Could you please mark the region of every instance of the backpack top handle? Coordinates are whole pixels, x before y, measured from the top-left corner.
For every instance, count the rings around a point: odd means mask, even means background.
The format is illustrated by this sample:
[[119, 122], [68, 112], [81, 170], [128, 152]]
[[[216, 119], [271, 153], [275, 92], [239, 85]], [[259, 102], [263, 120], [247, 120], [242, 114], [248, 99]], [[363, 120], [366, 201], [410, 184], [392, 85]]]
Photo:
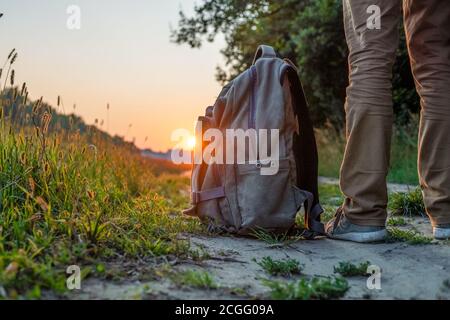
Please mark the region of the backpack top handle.
[[275, 51], [273, 47], [266, 45], [260, 45], [258, 48], [253, 61], [253, 66], [257, 61], [258, 59], [263, 58], [276, 58], [277, 56]]

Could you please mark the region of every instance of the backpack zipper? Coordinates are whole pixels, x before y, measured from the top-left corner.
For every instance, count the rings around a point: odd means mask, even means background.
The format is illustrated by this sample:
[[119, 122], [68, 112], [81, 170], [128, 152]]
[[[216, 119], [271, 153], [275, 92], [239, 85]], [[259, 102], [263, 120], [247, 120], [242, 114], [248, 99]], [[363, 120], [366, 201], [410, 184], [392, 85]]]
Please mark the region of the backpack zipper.
[[256, 93], [257, 75], [256, 68], [253, 64], [250, 69], [250, 73], [252, 85], [250, 99], [250, 109], [249, 114], [248, 127], [251, 129], [256, 129], [256, 99]]
[[[250, 69], [251, 83], [250, 107], [249, 114], [248, 125], [249, 129], [256, 129], [256, 106], [257, 100], [256, 96], [257, 76], [256, 66], [252, 65]], [[259, 169], [263, 167], [263, 166], [259, 158], [259, 153], [258, 156], [256, 166]]]

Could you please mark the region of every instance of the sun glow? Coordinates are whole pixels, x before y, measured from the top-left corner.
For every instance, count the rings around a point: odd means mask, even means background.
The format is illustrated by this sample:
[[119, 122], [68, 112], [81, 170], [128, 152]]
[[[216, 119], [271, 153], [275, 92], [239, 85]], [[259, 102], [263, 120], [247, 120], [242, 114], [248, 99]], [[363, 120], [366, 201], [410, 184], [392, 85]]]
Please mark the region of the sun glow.
[[192, 136], [188, 138], [186, 142], [186, 148], [189, 150], [193, 150], [195, 148], [196, 144], [196, 140], [195, 136]]

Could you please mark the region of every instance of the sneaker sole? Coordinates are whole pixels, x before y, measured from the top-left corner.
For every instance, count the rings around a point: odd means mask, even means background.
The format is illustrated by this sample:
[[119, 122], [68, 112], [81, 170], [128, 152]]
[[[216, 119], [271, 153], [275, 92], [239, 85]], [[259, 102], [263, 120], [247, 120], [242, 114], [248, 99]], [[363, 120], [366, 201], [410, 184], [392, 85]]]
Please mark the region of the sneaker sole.
[[354, 232], [337, 235], [329, 235], [329, 237], [333, 239], [349, 241], [361, 243], [379, 242], [385, 240], [387, 237], [387, 230], [385, 229], [383, 230], [371, 232]]
[[445, 240], [450, 239], [450, 228], [433, 228], [433, 233], [436, 240]]

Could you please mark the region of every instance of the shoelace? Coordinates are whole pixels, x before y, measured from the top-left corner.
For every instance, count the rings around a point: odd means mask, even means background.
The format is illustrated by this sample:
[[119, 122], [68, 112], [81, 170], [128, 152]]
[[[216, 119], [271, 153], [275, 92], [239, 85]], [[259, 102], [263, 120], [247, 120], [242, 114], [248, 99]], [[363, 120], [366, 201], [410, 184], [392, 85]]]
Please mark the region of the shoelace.
[[342, 207], [339, 207], [336, 212], [334, 216], [335, 218], [335, 220], [333, 224], [333, 232], [339, 224], [343, 215], [343, 212]]

